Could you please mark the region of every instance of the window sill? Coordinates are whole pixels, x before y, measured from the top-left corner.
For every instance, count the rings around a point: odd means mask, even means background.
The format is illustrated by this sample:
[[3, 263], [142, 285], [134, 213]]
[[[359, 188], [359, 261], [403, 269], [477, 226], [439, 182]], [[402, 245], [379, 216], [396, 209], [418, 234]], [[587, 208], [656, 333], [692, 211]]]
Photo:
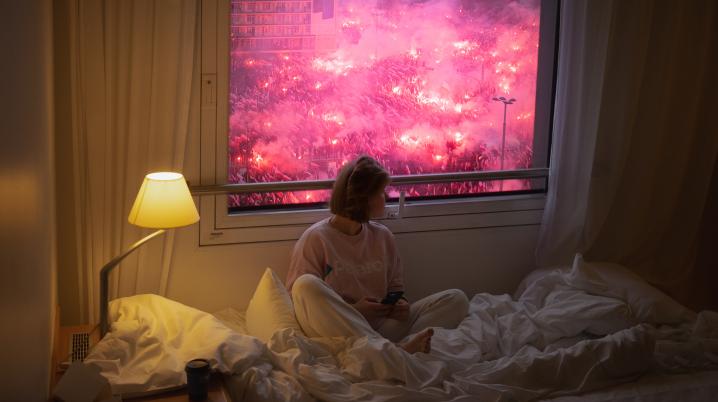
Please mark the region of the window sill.
[[[490, 196], [465, 199], [432, 201], [407, 201], [400, 217], [397, 203], [387, 204], [387, 216], [395, 216], [375, 220], [385, 225], [395, 234], [513, 226], [536, 225], [540, 223], [545, 201], [545, 193], [532, 194]], [[200, 196], [200, 246], [286, 241], [295, 241], [313, 223], [330, 215], [328, 209], [299, 210], [291, 211], [266, 211], [241, 214], [227, 214], [227, 196]]]

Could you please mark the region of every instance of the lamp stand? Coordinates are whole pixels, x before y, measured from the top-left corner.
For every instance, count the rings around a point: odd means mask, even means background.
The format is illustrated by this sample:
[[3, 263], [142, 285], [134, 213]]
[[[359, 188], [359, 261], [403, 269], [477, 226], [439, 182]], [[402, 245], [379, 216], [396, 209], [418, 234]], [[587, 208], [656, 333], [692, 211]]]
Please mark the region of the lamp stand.
[[100, 322], [101, 338], [108, 332], [108, 311], [109, 307], [108, 292], [109, 273], [114, 268], [126, 257], [138, 248], [148, 241], [164, 233], [165, 229], [159, 229], [135, 243], [127, 250], [104, 265], [100, 272], [100, 302], [101, 306], [100, 315]]

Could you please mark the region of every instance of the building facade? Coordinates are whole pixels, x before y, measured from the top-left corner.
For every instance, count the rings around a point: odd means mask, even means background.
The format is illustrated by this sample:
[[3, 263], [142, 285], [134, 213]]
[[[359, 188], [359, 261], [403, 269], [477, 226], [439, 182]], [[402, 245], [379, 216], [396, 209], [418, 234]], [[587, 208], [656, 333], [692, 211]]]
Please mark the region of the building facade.
[[258, 52], [313, 52], [331, 50], [336, 48], [337, 21], [336, 12], [337, 0], [284, 0], [280, 1], [268, 0], [253, 1], [243, 0], [232, 0], [231, 5], [231, 35], [232, 47], [235, 51]]

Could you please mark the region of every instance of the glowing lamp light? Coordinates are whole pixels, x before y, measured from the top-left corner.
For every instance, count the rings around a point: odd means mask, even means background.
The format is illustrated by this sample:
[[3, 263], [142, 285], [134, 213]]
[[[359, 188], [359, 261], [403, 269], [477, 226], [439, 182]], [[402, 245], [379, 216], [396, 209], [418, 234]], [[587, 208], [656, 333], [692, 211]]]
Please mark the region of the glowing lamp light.
[[186, 183], [182, 174], [171, 172], [158, 172], [148, 174], [143, 181], [128, 218], [129, 223], [145, 228], [166, 229], [185, 226], [195, 223], [200, 219]]

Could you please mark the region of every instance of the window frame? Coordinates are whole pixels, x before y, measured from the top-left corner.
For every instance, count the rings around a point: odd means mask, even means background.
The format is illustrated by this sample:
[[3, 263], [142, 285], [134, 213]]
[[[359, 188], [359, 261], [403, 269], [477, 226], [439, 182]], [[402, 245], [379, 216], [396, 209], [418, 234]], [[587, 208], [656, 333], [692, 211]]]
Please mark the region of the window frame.
[[[200, 30], [201, 78], [199, 107], [200, 125], [199, 169], [200, 187], [227, 184], [228, 109], [229, 77], [229, 51], [219, 51], [229, 48], [230, 12], [219, 12], [230, 9], [230, 0], [202, 0], [201, 5]], [[406, 202], [400, 216], [397, 203], [387, 203], [388, 217], [379, 220], [395, 233], [401, 233], [539, 224], [548, 182], [547, 178], [532, 179], [534, 184], [545, 189], [532, 194], [508, 194]], [[296, 240], [309, 225], [329, 215], [328, 208], [259, 210], [238, 214], [229, 214], [226, 194], [199, 195], [200, 229], [200, 246]], [[558, 33], [559, 0], [541, 0], [540, 43], [537, 70], [536, 107], [534, 121], [533, 167], [548, 168], [555, 88]]]

